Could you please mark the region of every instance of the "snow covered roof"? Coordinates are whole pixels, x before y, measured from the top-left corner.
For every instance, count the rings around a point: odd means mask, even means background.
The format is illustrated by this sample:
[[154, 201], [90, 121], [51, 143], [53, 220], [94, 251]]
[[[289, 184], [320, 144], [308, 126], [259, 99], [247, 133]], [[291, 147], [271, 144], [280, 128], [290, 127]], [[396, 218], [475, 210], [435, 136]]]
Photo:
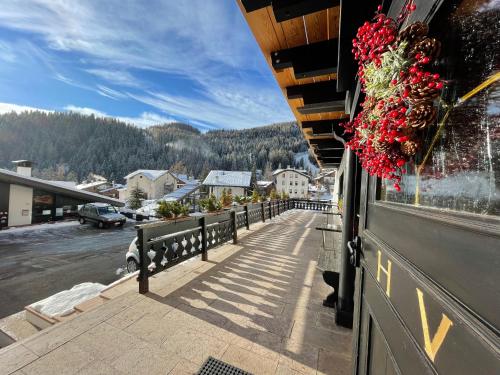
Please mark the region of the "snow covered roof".
[[124, 177], [125, 179], [129, 179], [139, 174], [142, 174], [147, 178], [152, 181], [154, 181], [165, 174], [168, 173], [168, 170], [154, 170], [140, 169], [131, 173]]
[[168, 201], [177, 201], [182, 199], [189, 195], [198, 189], [199, 189], [200, 185], [200, 184], [198, 180], [192, 180], [187, 184], [172, 192], [168, 194], [163, 197], [163, 200]]
[[273, 176], [277, 175], [286, 171], [290, 171], [293, 172], [298, 173], [308, 178], [310, 178], [306, 171], [305, 170], [290, 168], [286, 168], [282, 169], [278, 169], [273, 172]]
[[260, 187], [267, 187], [271, 185], [272, 183], [273, 185], [273, 181], [267, 181], [261, 180], [263, 181], [257, 181], [257, 185]]
[[74, 188], [78, 187], [77, 186], [77, 182], [73, 181], [64, 181], [54, 180], [50, 180], [48, 181], [65, 187]]
[[204, 181], [202, 185], [215, 186], [240, 187], [250, 187], [251, 177], [252, 173], [249, 171], [232, 171], [212, 170], [208, 175]]
[[172, 176], [173, 176], [184, 183], [188, 183], [190, 182], [189, 177], [185, 174], [181, 174], [170, 172]]
[[79, 189], [83, 190], [86, 189], [100, 186], [109, 183], [105, 180], [100, 180], [98, 181], [93, 181], [93, 182], [76, 185], [76, 188]]

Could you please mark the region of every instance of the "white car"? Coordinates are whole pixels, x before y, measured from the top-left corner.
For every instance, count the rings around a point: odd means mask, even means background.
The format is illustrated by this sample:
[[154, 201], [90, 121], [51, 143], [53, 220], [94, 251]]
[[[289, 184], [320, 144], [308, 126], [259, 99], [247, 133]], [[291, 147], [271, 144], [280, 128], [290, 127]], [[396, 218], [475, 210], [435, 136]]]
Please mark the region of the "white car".
[[129, 246], [126, 256], [127, 272], [132, 273], [138, 270], [139, 268], [139, 254], [137, 246], [137, 242], [138, 238], [136, 237], [135, 237]]

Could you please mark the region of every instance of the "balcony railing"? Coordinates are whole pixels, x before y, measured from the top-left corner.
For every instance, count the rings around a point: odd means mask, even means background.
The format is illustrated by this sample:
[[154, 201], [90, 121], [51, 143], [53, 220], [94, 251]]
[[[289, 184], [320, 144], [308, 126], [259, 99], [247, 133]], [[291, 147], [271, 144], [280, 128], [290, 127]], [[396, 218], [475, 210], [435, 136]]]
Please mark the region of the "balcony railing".
[[237, 237], [238, 229], [245, 227], [250, 230], [250, 225], [261, 221], [264, 222], [291, 209], [300, 209], [320, 211], [327, 211], [332, 209], [333, 205], [328, 203], [294, 199], [249, 204], [219, 213], [164, 222], [159, 222], [137, 226], [138, 236], [137, 244], [140, 262], [139, 267], [139, 293], [145, 293], [149, 292], [149, 277], [184, 261], [201, 254], [203, 262], [208, 260], [208, 250], [230, 241], [237, 244]]

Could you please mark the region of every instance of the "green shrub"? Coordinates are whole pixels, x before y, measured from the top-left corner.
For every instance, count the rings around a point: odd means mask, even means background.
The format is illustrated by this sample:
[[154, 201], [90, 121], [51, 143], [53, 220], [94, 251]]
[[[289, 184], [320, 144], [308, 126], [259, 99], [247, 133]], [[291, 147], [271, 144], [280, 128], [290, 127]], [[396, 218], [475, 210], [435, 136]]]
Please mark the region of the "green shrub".
[[158, 203], [158, 207], [156, 211], [158, 215], [164, 218], [174, 218], [181, 217], [189, 215], [189, 205], [183, 205], [179, 202], [175, 201], [171, 202], [161, 201]]
[[199, 201], [200, 206], [204, 211], [213, 212], [218, 211], [222, 209], [222, 205], [220, 201], [219, 202], [213, 194], [208, 198]]

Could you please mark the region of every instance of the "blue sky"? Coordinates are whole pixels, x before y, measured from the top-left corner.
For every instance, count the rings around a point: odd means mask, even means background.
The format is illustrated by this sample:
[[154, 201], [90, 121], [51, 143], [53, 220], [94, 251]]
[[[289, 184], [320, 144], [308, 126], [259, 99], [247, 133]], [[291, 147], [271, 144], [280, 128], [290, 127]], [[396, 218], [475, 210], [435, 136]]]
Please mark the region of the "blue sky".
[[294, 119], [237, 5], [235, 0], [147, 0], [85, 0], [10, 0], [2, 2], [0, 9], [0, 113], [13, 110], [20, 111], [27, 107], [59, 111], [71, 111], [119, 118], [142, 127], [164, 122], [179, 121], [190, 123], [202, 129], [251, 127]]

